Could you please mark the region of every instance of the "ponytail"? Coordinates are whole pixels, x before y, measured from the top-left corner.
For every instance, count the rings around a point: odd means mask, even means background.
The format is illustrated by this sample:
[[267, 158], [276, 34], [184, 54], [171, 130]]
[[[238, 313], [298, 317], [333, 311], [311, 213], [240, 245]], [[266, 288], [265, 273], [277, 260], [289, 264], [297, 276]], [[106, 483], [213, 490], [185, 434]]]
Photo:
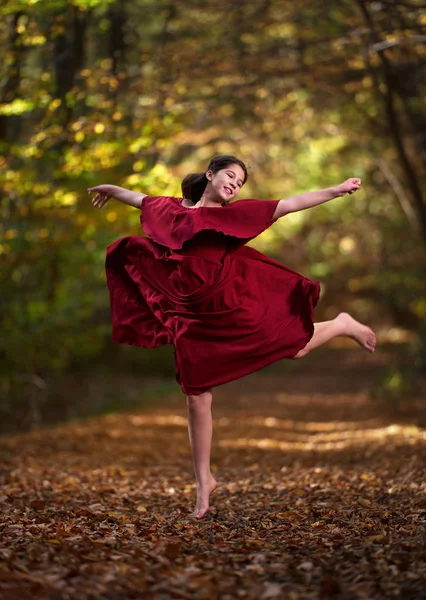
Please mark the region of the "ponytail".
[[186, 175], [181, 184], [182, 193], [183, 197], [189, 199], [195, 205], [201, 198], [207, 185], [208, 181], [205, 172], [202, 173], [193, 173]]

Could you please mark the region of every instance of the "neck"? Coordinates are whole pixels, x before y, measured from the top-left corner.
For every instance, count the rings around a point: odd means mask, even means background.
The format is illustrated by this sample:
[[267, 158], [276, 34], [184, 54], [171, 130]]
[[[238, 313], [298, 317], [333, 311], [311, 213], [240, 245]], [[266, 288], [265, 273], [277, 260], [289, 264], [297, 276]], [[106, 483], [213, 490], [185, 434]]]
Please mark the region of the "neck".
[[197, 203], [197, 206], [201, 207], [212, 206], [216, 206], [220, 205], [222, 201], [215, 201], [213, 196], [211, 193], [211, 191], [206, 189], [200, 199]]

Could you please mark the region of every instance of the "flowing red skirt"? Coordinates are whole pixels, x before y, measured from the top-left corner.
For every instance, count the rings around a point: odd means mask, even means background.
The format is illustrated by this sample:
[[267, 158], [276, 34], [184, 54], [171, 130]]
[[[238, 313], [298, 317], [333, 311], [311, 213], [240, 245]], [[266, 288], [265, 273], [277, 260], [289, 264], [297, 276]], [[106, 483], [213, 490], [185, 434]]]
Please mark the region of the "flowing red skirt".
[[247, 246], [237, 246], [225, 235], [216, 231], [201, 231], [175, 251], [143, 237], [125, 237], [109, 246], [107, 252], [106, 270], [111, 303], [113, 338], [117, 342], [151, 348], [167, 344], [174, 344], [176, 365], [176, 378], [185, 394], [196, 394], [254, 372], [280, 359], [294, 357], [311, 339], [313, 332], [314, 309], [319, 297], [319, 284], [287, 268], [278, 262]]

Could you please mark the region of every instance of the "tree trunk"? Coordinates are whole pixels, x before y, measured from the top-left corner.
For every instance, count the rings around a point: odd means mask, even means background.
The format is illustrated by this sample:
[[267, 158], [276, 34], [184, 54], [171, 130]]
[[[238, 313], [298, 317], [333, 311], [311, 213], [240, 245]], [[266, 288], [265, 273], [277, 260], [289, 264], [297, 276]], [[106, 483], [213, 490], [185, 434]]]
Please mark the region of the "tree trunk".
[[[9, 37], [9, 52], [11, 56], [11, 60], [5, 78], [5, 82], [1, 91], [0, 100], [0, 104], [11, 102], [16, 98], [19, 92], [21, 77], [21, 66], [23, 54], [25, 50], [21, 43], [21, 36], [18, 30], [19, 21], [24, 11], [20, 11], [10, 15]], [[9, 124], [12, 120], [20, 120], [20, 116], [15, 115], [13, 116], [0, 115], [0, 140], [8, 141], [11, 137], [9, 130]]]
[[[411, 197], [412, 205], [418, 219], [423, 243], [426, 247], [426, 206], [424, 199], [417, 172], [410, 158], [405, 145], [395, 100], [396, 93], [393, 68], [385, 49], [378, 51], [381, 64], [381, 71], [385, 89], [381, 94], [387, 120], [388, 131], [395, 146], [399, 160], [404, 172], [407, 185]], [[357, 0], [366, 23], [370, 31], [370, 36], [373, 43], [378, 44], [381, 40], [366, 4], [365, 0]]]

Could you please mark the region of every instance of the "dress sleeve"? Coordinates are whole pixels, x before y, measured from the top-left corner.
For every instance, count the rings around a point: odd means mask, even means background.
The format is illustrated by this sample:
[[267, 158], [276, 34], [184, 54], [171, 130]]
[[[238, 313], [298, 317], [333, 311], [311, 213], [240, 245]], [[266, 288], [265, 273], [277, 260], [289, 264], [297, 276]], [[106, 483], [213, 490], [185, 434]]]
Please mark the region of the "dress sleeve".
[[193, 209], [184, 207], [180, 198], [157, 196], [148, 196], [144, 198], [142, 206], [141, 223], [144, 232], [154, 241], [173, 250], [180, 250], [184, 243], [192, 239], [196, 235], [205, 230], [211, 230], [237, 239], [245, 243], [257, 236], [275, 222], [273, 218], [279, 200], [266, 200], [244, 199], [222, 207], [204, 207]]

